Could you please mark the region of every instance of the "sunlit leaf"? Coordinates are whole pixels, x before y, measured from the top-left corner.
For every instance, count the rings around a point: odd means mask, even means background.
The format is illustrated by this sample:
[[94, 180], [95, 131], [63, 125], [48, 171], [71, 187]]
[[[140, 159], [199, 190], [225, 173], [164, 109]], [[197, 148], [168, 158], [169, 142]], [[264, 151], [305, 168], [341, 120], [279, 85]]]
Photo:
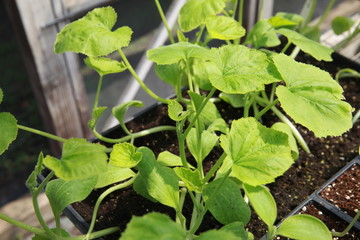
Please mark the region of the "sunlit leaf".
[[84, 61], [86, 65], [94, 69], [101, 76], [114, 73], [119, 73], [125, 71], [127, 68], [123, 62], [119, 62], [115, 60], [103, 57], [87, 57]]
[[135, 174], [132, 170], [128, 168], [124, 168], [113, 166], [112, 164], [108, 164], [107, 169], [107, 170], [102, 173], [98, 175], [98, 179], [95, 188], [101, 188], [127, 179], [135, 176]]
[[219, 229], [222, 231], [229, 232], [233, 234], [240, 239], [237, 240], [250, 240], [248, 237], [249, 234], [250, 233], [245, 230], [244, 225], [242, 222], [235, 222], [228, 224]]
[[95, 129], [97, 123], [101, 116], [107, 108], [108, 107], [97, 107], [93, 109], [92, 113], [92, 117], [89, 121], [88, 124], [89, 128], [93, 130], [94, 129]]
[[1, 114], [0, 112], [0, 130], [1, 134], [0, 141], [0, 155], [6, 150], [7, 150], [10, 144], [16, 139], [18, 132], [17, 121], [15, 117], [11, 114], [6, 112], [2, 112]]
[[179, 15], [178, 21], [181, 29], [186, 32], [190, 31], [196, 28], [205, 23], [206, 18], [209, 16], [214, 16], [219, 13], [225, 8], [225, 4], [226, 0], [188, 0], [181, 9]]
[[178, 167], [174, 168], [174, 171], [178, 177], [182, 180], [189, 191], [194, 191], [200, 193], [202, 190], [203, 184], [200, 172], [197, 170], [192, 170], [181, 167]]
[[56, 217], [59, 217], [61, 213], [65, 208], [72, 203], [85, 199], [91, 192], [95, 186], [97, 181], [97, 176], [93, 177], [73, 180], [69, 181], [65, 181], [61, 179], [56, 179], [51, 181], [47, 184], [46, 191], [46, 195], [50, 202], [51, 207], [53, 212]]
[[272, 129], [280, 131], [286, 133], [288, 136], [289, 145], [291, 149], [293, 158], [294, 160], [298, 159], [299, 153], [299, 152], [296, 140], [293, 134], [289, 125], [282, 122], [277, 122], [271, 126]]
[[[63, 237], [71, 237], [71, 236], [66, 230], [62, 229], [60, 229], [60, 235], [59, 233], [59, 229], [55, 228], [52, 228], [49, 230], [55, 234], [58, 234]], [[44, 237], [37, 234], [35, 234], [35, 236], [31, 239], [34, 240], [49, 240], [49, 238], [48, 237]]]
[[220, 136], [220, 143], [226, 154], [233, 161], [232, 170], [241, 181], [250, 185], [255, 186], [262, 184], [266, 184], [274, 181], [275, 178], [281, 175], [289, 168], [293, 161], [290, 148], [288, 144], [287, 134], [265, 127], [253, 118], [242, 118], [232, 122], [229, 134]]
[[169, 216], [162, 214], [153, 212], [155, 213], [149, 213], [141, 217], [133, 216], [131, 220], [128, 224], [125, 231], [121, 236], [119, 240], [178, 240], [182, 240], [186, 239], [186, 232], [182, 229], [180, 225], [171, 220]]
[[136, 100], [132, 100], [125, 103], [119, 105], [112, 108], [112, 113], [114, 117], [118, 120], [120, 124], [124, 124], [125, 120], [126, 113], [129, 107], [142, 107], [144, 106], [143, 102]]
[[244, 46], [238, 45], [234, 45], [230, 46], [225, 46], [218, 49], [212, 49], [214, 56], [211, 62], [208, 63], [208, 67], [209, 77], [212, 85], [221, 91], [227, 93], [238, 93], [243, 94], [255, 91], [264, 90], [264, 85], [274, 82], [280, 81], [278, 73], [276, 69], [264, 53], [254, 49], [250, 49]]
[[287, 86], [277, 86], [276, 93], [284, 111], [298, 123], [313, 131], [317, 137], [334, 136], [340, 135], [352, 127], [352, 114], [351, 116], [352, 107], [343, 100], [343, 90], [339, 84], [326, 72], [314, 66], [297, 62], [290, 57], [282, 54], [273, 58], [275, 63]]
[[112, 32], [111, 30], [117, 21], [117, 15], [115, 11], [112, 7], [106, 7], [102, 8], [97, 8], [89, 12], [82, 18], [66, 25], [57, 36], [55, 44], [55, 53], [59, 54], [68, 51], [79, 53], [82, 53], [88, 56], [104, 56], [124, 47], [128, 46], [132, 35], [132, 30], [128, 27], [121, 27]]
[[77, 139], [74, 138], [66, 140], [63, 146], [63, 150], [61, 159], [57, 159], [51, 156], [46, 156], [44, 159], [44, 165], [55, 172], [56, 176], [64, 180], [70, 180], [87, 178], [93, 176], [100, 174], [107, 170], [107, 160], [108, 158], [105, 152], [105, 147], [99, 144], [90, 143], [85, 140], [87, 139]]
[[173, 86], [174, 87], [178, 86], [179, 81], [181, 82], [181, 86], [186, 86], [187, 84], [186, 79], [183, 78], [183, 69], [181, 68], [179, 63], [173, 63], [175, 64], [165, 65], [156, 65], [155, 68], [155, 72], [160, 79], [165, 82]]
[[251, 44], [253, 45], [255, 49], [257, 49], [261, 47], [272, 47], [276, 46], [280, 44], [280, 41], [277, 35], [275, 30], [270, 23], [266, 20], [259, 20], [249, 32], [245, 41], [245, 44]]
[[[191, 153], [194, 157], [198, 163], [201, 163], [214, 147], [218, 140], [218, 136], [206, 130], [202, 131], [200, 136], [198, 136], [196, 132], [198, 130], [194, 128], [193, 127], [186, 138], [186, 142], [189, 149]], [[200, 137], [200, 139], [197, 138]]]
[[112, 152], [110, 154], [110, 158], [109, 160], [111, 165], [118, 167], [126, 168], [130, 168], [134, 167], [141, 161], [142, 157], [142, 156], [141, 152], [137, 152], [135, 146], [129, 143], [126, 142], [122, 143], [114, 144]]
[[178, 101], [174, 100], [168, 100], [168, 114], [171, 119], [175, 121], [180, 121], [186, 118], [190, 113], [189, 111], [183, 111], [183, 107], [182, 106]]
[[309, 54], [319, 61], [321, 60], [328, 61], [332, 61], [332, 59], [331, 55], [334, 51], [332, 49], [325, 46], [308, 38], [307, 38], [300, 34], [292, 30], [283, 28], [284, 29], [278, 29], [277, 32], [283, 35], [288, 38], [288, 40], [297, 46], [304, 52]]
[[277, 234], [294, 239], [305, 240], [311, 240], [315, 239], [320, 240], [331, 240], [332, 236], [330, 232], [324, 223], [320, 220], [312, 216], [304, 214], [300, 214], [302, 215], [297, 215], [291, 216], [285, 219], [281, 224], [277, 231]]
[[206, 27], [211, 37], [211, 38], [223, 40], [229, 40], [238, 39], [244, 36], [245, 34], [245, 30], [238, 21], [237, 21], [233, 18], [225, 16], [211, 16], [206, 19]]
[[200, 234], [196, 239], [197, 240], [217, 240], [221, 239], [232, 240], [242, 240], [244, 239], [239, 239], [236, 235], [231, 232], [222, 230], [210, 230]]

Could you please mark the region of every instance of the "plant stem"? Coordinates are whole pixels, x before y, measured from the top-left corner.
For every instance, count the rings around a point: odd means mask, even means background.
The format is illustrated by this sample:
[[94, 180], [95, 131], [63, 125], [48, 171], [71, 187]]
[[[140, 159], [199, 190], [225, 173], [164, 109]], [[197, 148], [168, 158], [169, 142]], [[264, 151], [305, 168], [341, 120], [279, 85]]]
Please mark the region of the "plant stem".
[[66, 139], [43, 131], [35, 129], [21, 125], [18, 124], [17, 127], [22, 130], [28, 131], [29, 132], [34, 133], [41, 136], [46, 137], [53, 140], [60, 142], [65, 142], [66, 140]]
[[356, 215], [352, 220], [345, 230], [341, 232], [331, 232], [331, 235], [337, 237], [342, 237], [346, 235], [357, 221], [359, 219], [360, 215], [360, 211], [358, 211]]
[[324, 20], [325, 20], [333, 6], [336, 0], [330, 0], [330, 1], [325, 10], [321, 16], [319, 20], [314, 27], [319, 27]]
[[280, 53], [285, 53], [287, 49], [291, 46], [292, 42], [290, 41], [289, 40], [281, 51]]
[[100, 238], [100, 237], [108, 235], [119, 231], [120, 230], [119, 227], [113, 227], [105, 229], [95, 232], [91, 233], [89, 236], [84, 235], [73, 237], [66, 237], [61, 240], [83, 240], [87, 238], [88, 237], [88, 239], [93, 239]]
[[223, 162], [226, 157], [227, 156], [225, 152], [224, 152], [212, 167], [209, 172], [208, 172], [203, 180], [203, 183], [207, 183], [213, 175], [219, 168]]
[[350, 42], [353, 38], [354, 37], [358, 34], [360, 33], [360, 22], [356, 27], [352, 34], [351, 34], [345, 39], [333, 48], [335, 52], [336, 51], [338, 50]]
[[[317, 4], [317, 0], [307, 0], [304, 5], [304, 7], [301, 13], [305, 20], [301, 28], [300, 33], [304, 33], [303, 32], [306, 28], [311, 20]], [[309, 3], [311, 4], [309, 8]], [[305, 15], [307, 16], [304, 16]]]
[[164, 13], [160, 3], [159, 4], [159, 0], [155, 0], [155, 3], [158, 10], [159, 14], [166, 29], [167, 30], [170, 42], [173, 44], [175, 43], [175, 41], [172, 35], [171, 31], [167, 22], [166, 17]]
[[125, 182], [114, 186], [109, 188], [101, 194], [97, 200], [95, 205], [94, 208], [92, 218], [88, 232], [86, 236], [88, 237], [85, 239], [90, 239], [90, 235], [93, 230], [94, 226], [95, 226], [96, 218], [98, 210], [99, 207], [104, 198], [113, 192], [120, 189], [130, 186], [135, 180], [137, 175], [134, 176], [134, 177]]
[[159, 132], [164, 131], [176, 130], [176, 127], [172, 126], [160, 126], [149, 129], [143, 130], [139, 132], [134, 133], [131, 135], [126, 136], [118, 139], [114, 139], [108, 138], [103, 136], [95, 130], [94, 129], [94, 134], [99, 140], [110, 143], [119, 143], [128, 141], [132, 139], [133, 138], [134, 139], [148, 135]]
[[46, 238], [48, 238], [48, 236], [44, 230], [40, 229], [30, 225], [24, 223], [17, 220], [2, 213], [0, 213], [0, 219], [1, 219], [15, 226], [25, 230], [32, 233], [42, 236]]
[[359, 120], [360, 116], [360, 111], [359, 109], [353, 117], [352, 122], [354, 124]]
[[156, 100], [163, 103], [167, 103], [167, 100], [160, 97], [150, 90], [139, 77], [135, 71], [132, 67], [125, 55], [121, 49], [118, 50], [118, 51], [122, 59], [127, 67], [129, 71], [135, 79], [147, 94]]
[[228, 170], [224, 176], [221, 180], [221, 181], [212, 193], [209, 198], [206, 202], [203, 210], [199, 215], [195, 223], [191, 228], [189, 232], [191, 233], [189, 234], [194, 234], [200, 226], [204, 216], [215, 199], [219, 191], [223, 184], [230, 174], [231, 173], [231, 169], [229, 170]]
[[103, 75], [100, 75], [99, 79], [96, 93], [94, 102], [93, 111], [98, 107], [98, 103], [101, 90], [103, 79]]
[[183, 128], [184, 122], [183, 121], [179, 122], [177, 120], [176, 125], [176, 131], [179, 144], [179, 150], [180, 156], [182, 163], [185, 168], [189, 168], [188, 164], [186, 160], [185, 147], [185, 142], [186, 136], [183, 135], [182, 130], [183, 132]]
[[268, 105], [264, 108], [258, 113], [255, 115], [255, 119], [258, 120], [269, 110], [279, 102], [279, 101], [280, 100], [276, 99], [273, 101]]

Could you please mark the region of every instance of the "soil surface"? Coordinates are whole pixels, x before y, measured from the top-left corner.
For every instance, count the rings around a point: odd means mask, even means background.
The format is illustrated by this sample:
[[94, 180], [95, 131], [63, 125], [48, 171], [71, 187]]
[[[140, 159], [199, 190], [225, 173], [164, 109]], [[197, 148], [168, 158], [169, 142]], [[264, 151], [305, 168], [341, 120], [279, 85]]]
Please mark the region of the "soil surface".
[[[314, 134], [300, 125], [296, 125], [306, 141], [311, 151], [311, 155], [300, 149], [299, 157], [286, 173], [268, 186], [277, 203], [278, 213], [277, 222], [282, 219], [351, 160], [357, 156], [360, 143], [360, 122], [358, 121], [351, 130], [338, 137], [315, 138]], [[120, 226], [124, 230], [132, 215], [141, 215], [153, 211], [168, 213], [173, 217], [173, 211], [165, 206], [145, 200], [130, 189], [126, 189], [117, 192], [106, 198], [101, 206], [96, 229], [113, 226]], [[177, 138], [173, 132], [167, 132], [163, 134], [155, 134], [135, 141], [135, 145], [144, 145], [152, 148], [156, 155], [160, 152], [166, 150], [177, 153]], [[147, 113], [145, 117], [131, 122], [127, 125], [136, 132], [159, 124], [172, 124], [167, 115], [167, 110], [165, 106], [160, 106]], [[355, 78], [341, 79], [340, 83], [343, 87], [345, 98], [356, 110], [360, 109], [360, 80]], [[81, 214], [86, 221], [90, 220], [94, 203], [104, 189], [98, 189], [85, 200], [79, 203], [72, 204], [74, 208]], [[315, 65], [328, 71], [334, 75], [339, 69], [347, 67], [356, 68], [344, 59], [335, 59], [334, 63], [317, 62]], [[266, 225], [253, 213], [252, 218], [246, 228], [253, 233], [256, 239], [260, 239], [266, 232]], [[232, 109], [227, 105], [219, 104], [218, 108], [223, 117], [229, 122], [242, 116], [241, 109]], [[206, 221], [200, 231], [208, 229], [222, 227], [211, 216], [207, 216]], [[206, 165], [212, 165], [221, 153], [219, 149], [208, 156]], [[262, 119], [265, 125], [270, 126], [277, 120], [270, 114]], [[108, 136], [119, 137], [120, 131], [112, 131]], [[345, 239], [360, 239], [360, 234], [357, 233], [351, 237]], [[118, 236], [114, 235], [105, 239], [118, 239]], [[313, 61], [305, 57], [303, 61]], [[150, 125], [147, 121], [153, 121]], [[360, 71], [359, 66], [356, 71]], [[190, 213], [192, 210], [186, 209]]]

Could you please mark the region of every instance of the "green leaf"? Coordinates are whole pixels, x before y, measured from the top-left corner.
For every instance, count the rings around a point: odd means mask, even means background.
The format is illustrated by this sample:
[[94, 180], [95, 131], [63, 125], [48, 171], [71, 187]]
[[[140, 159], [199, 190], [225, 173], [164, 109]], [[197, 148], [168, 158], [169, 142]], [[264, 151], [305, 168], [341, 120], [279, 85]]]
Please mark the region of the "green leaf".
[[32, 192], [37, 188], [38, 184], [38, 176], [44, 168], [43, 165], [43, 153], [40, 153], [36, 164], [34, 169], [29, 176], [26, 181], [25, 184], [30, 191], [31, 192]]
[[[250, 208], [244, 200], [239, 187], [236, 183], [229, 179], [226, 179], [223, 184], [220, 188], [209, 209], [211, 213], [220, 223], [224, 224], [228, 224], [239, 221], [243, 223], [243, 224], [247, 224], [250, 219]], [[222, 181], [222, 179], [217, 179], [204, 186], [203, 192], [203, 197], [206, 202], [217, 188]]]
[[278, 29], [277, 32], [283, 35], [288, 38], [288, 40], [297, 46], [304, 52], [309, 54], [319, 61], [321, 60], [328, 61], [332, 61], [332, 59], [331, 55], [333, 52], [333, 50], [319, 43], [309, 39], [298, 33], [292, 30], [283, 28], [284, 29]]
[[194, 81], [198, 86], [199, 84], [200, 89], [209, 91], [213, 88], [211, 82], [209, 81], [209, 77], [205, 61], [202, 61], [197, 59], [195, 59], [199, 61], [194, 61], [192, 65], [193, 77]]
[[179, 156], [172, 153], [168, 151], [162, 151], [158, 156], [158, 160], [157, 158], [158, 163], [164, 166], [171, 166], [169, 167], [181, 166], [183, 165], [180, 157]]
[[226, 93], [238, 93], [243, 94], [251, 92], [264, 90], [265, 83], [267, 84], [280, 81], [277, 70], [269, 60], [265, 54], [257, 50], [248, 48], [240, 45], [233, 45], [231, 46], [226, 46], [216, 49], [212, 49], [214, 56], [213, 61], [208, 63], [208, 69], [210, 80], [213, 86], [219, 90]]
[[115, 60], [103, 57], [87, 57], [84, 61], [86, 65], [94, 69], [98, 74], [102, 76], [113, 73], [119, 73], [125, 71], [127, 68], [123, 62], [119, 62]]
[[288, 145], [288, 138], [286, 134], [272, 129], [266, 128], [253, 118], [243, 118], [233, 121], [229, 134], [220, 136], [220, 144], [229, 158], [231, 159], [233, 163], [232, 170], [241, 181], [254, 186], [273, 182], [275, 178], [283, 174], [291, 165], [293, 161], [290, 148]]
[[0, 104], [2, 102], [3, 98], [3, 92], [1, 88], [0, 89]]
[[220, 230], [210, 230], [200, 234], [196, 239], [197, 240], [217, 240], [221, 239], [232, 240], [245, 240], [241, 238], [239, 238], [234, 234], [232, 232]]
[[187, 84], [186, 80], [183, 76], [183, 69], [181, 68], [179, 63], [173, 63], [175, 64], [165, 65], [156, 65], [155, 68], [155, 72], [160, 79], [165, 82], [173, 86], [174, 87], [178, 86], [178, 82], [180, 81], [181, 82], [181, 86], [186, 86]]
[[208, 126], [207, 131], [211, 132], [212, 133], [216, 133], [214, 132], [219, 131], [223, 133], [228, 133], [229, 129], [228, 125], [223, 118], [217, 118]]
[[55, 172], [56, 176], [64, 180], [72, 180], [86, 178], [100, 174], [107, 170], [107, 160], [108, 158], [105, 152], [105, 147], [99, 144], [90, 143], [85, 140], [87, 139], [77, 139], [73, 138], [65, 141], [63, 148], [62, 156], [61, 160], [55, 158], [47, 155], [44, 159], [44, 165]]
[[248, 236], [249, 233], [245, 230], [244, 225], [242, 222], [235, 222], [228, 224], [224, 226], [219, 230], [232, 233], [241, 240], [247, 240], [249, 239]]
[[136, 175], [132, 170], [128, 168], [124, 168], [113, 166], [112, 164], [108, 164], [107, 169], [107, 170], [102, 173], [98, 175], [98, 179], [95, 188], [101, 188], [127, 179]]
[[206, 130], [202, 131], [202, 132], [199, 140], [196, 131], [198, 130], [194, 128], [192, 128], [186, 138], [187, 145], [191, 153], [199, 164], [200, 164], [211, 151], [214, 147], [218, 140], [218, 136]]
[[1, 134], [0, 141], [0, 155], [6, 150], [7, 150], [10, 144], [16, 139], [18, 131], [17, 122], [16, 118], [11, 114], [6, 112], [2, 112], [1, 114], [0, 112], [0, 130]]
[[331, 23], [331, 26], [335, 34], [339, 35], [351, 29], [351, 28], [354, 23], [354, 22], [351, 18], [347, 17], [339, 16], [333, 19]]
[[134, 167], [141, 161], [142, 157], [141, 152], [136, 152], [136, 150], [135, 146], [129, 143], [126, 142], [122, 143], [114, 144], [112, 152], [110, 154], [110, 162], [113, 166], [125, 168], [130, 168]]
[[255, 49], [259, 49], [261, 47], [272, 47], [277, 46], [281, 43], [277, 35], [275, 30], [270, 23], [266, 20], [259, 20], [249, 32], [245, 41], [244, 44], [251, 44], [253, 45]]
[[183, 108], [181, 104], [175, 100], [170, 100], [172, 99], [168, 100], [168, 114], [171, 119], [175, 121], [180, 121], [186, 118], [190, 113], [189, 111], [183, 111]]
[[179, 42], [171, 45], [163, 46], [153, 49], [147, 51], [147, 55], [148, 59], [160, 65], [164, 65], [175, 64], [181, 60], [188, 61], [192, 58], [198, 58], [207, 60], [211, 58], [210, 50], [207, 49], [198, 45], [186, 42]]
[[228, 103], [233, 107], [236, 108], [240, 108], [245, 106], [245, 95], [239, 94], [234, 94], [220, 93], [219, 97], [224, 101]]
[[205, 23], [206, 19], [210, 16], [214, 16], [219, 13], [225, 8], [225, 4], [226, 0], [188, 0], [181, 9], [179, 15], [178, 19], [180, 27], [182, 31], [187, 32], [192, 30], [196, 28]]
[[129, 107], [142, 107], [144, 106], [143, 102], [136, 100], [132, 100], [125, 103], [119, 105], [113, 108], [112, 109], [112, 113], [113, 115], [121, 124], [124, 123], [125, 119], [125, 116], [127, 111]]
[[142, 159], [137, 166], [140, 172], [140, 176], [136, 178], [135, 182], [140, 181], [143, 183], [142, 186], [150, 196], [158, 201], [163, 204], [171, 207], [178, 210], [179, 206], [179, 192], [178, 194], [179, 187], [178, 183], [179, 179], [171, 168], [166, 167], [162, 166], [157, 162], [153, 153], [149, 148], [144, 147], [140, 147], [137, 151], [142, 153]]
[[180, 225], [174, 222], [166, 215], [154, 212], [155, 213], [149, 213], [141, 217], [133, 216], [127, 227], [125, 231], [121, 236], [119, 240], [178, 240], [182, 240], [186, 239], [186, 232], [182, 229]]
[[176, 167], [175, 169], [174, 167], [174, 171], [179, 178], [184, 182], [189, 191], [194, 191], [200, 193], [202, 192], [203, 184], [200, 172], [196, 169], [197, 170], [192, 170], [181, 167]]
[[257, 214], [266, 224], [269, 227], [273, 226], [277, 216], [277, 208], [275, 200], [268, 189], [264, 186], [259, 185], [259, 186], [254, 187], [247, 184], [244, 184], [244, 189], [247, 197], [248, 197], [253, 208]]
[[50, 181], [47, 185], [45, 193], [50, 203], [53, 212], [56, 217], [59, 217], [61, 213], [65, 208], [67, 206], [75, 202], [84, 200], [91, 192], [95, 186], [97, 181], [97, 177], [89, 177], [91, 178], [86, 178], [67, 181], [61, 179], [57, 179]]
[[[34, 240], [50, 240], [51, 238], [39, 236], [40, 235], [35, 234], [35, 236], [31, 239]], [[71, 236], [66, 230], [62, 229], [60, 229], [60, 234], [60, 236], [65, 237], [71, 237]], [[52, 228], [49, 230], [55, 234], [58, 234], [59, 232], [58, 232], [59, 230], [55, 228]]]
[[281, 54], [274, 57], [274, 62], [286, 83], [286, 86], [277, 86], [276, 93], [284, 111], [298, 123], [306, 127], [310, 130], [314, 132], [317, 137], [334, 136], [340, 135], [352, 127], [351, 114], [352, 109], [350, 105], [343, 101], [343, 91], [340, 85], [326, 72], [313, 66], [297, 62], [290, 57]]
[[292, 13], [282, 12], [277, 12], [275, 16], [268, 19], [269, 23], [275, 28], [283, 28], [281, 27], [289, 28], [293, 29], [294, 27], [299, 25], [303, 22], [303, 18], [301, 15]]
[[206, 27], [211, 37], [211, 38], [223, 40], [231, 40], [238, 39], [244, 36], [245, 34], [245, 30], [238, 21], [231, 17], [223, 16], [211, 16], [206, 19]]
[[277, 235], [282, 235], [290, 238], [302, 240], [311, 240], [315, 239], [320, 240], [331, 240], [332, 236], [330, 232], [324, 223], [320, 220], [312, 216], [304, 214], [296, 215], [286, 218], [281, 224], [277, 231]]
[[272, 129], [280, 131], [286, 133], [288, 136], [289, 145], [291, 149], [292, 155], [294, 160], [298, 159], [299, 155], [299, 151], [298, 149], [296, 140], [289, 125], [282, 122], [277, 122], [271, 126]]
[[107, 108], [108, 107], [97, 107], [93, 109], [92, 114], [92, 118], [89, 120], [88, 125], [90, 129], [94, 130], [99, 119], [103, 113]]
[[115, 11], [112, 7], [105, 7], [103, 8], [97, 8], [87, 13], [84, 17], [65, 26], [57, 36], [54, 49], [55, 53], [59, 54], [68, 51], [85, 54], [85, 55], [94, 57], [107, 55], [121, 48], [128, 46], [132, 35], [132, 30], [128, 27], [121, 27], [112, 32], [111, 30], [115, 24], [117, 19], [117, 15]]

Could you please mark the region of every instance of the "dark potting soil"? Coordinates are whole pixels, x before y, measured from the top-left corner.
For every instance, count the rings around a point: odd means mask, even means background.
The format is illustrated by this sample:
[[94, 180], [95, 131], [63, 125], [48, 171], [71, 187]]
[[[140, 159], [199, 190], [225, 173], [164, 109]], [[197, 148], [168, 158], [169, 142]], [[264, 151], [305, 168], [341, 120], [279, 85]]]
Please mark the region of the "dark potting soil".
[[[351, 160], [357, 155], [360, 144], [360, 122], [358, 121], [351, 130], [338, 137], [315, 138], [314, 134], [300, 125], [296, 125], [310, 148], [311, 155], [300, 149], [299, 157], [286, 173], [268, 186], [277, 203], [278, 213], [278, 222], [291, 212], [291, 211]], [[113, 226], [119, 226], [123, 232], [132, 215], [141, 216], [148, 212], [157, 211], [174, 216], [173, 210], [165, 206], [149, 201], [138, 195], [131, 189], [125, 189], [113, 193], [103, 201], [100, 208], [96, 225], [97, 230]], [[156, 155], [165, 150], [178, 154], [176, 134], [173, 132], [166, 132], [162, 134], [155, 134], [136, 140], [134, 145], [147, 146], [153, 150]], [[135, 132], [161, 124], [174, 124], [167, 116], [167, 110], [165, 106], [160, 106], [145, 114], [143, 118], [130, 122], [127, 126]], [[360, 109], [360, 79], [352, 78], [347, 78], [340, 81], [344, 89], [344, 97], [356, 110]], [[81, 202], [72, 205], [86, 221], [90, 221], [94, 204], [98, 196], [102, 193], [104, 189], [97, 189], [88, 198]], [[266, 225], [253, 213], [252, 218], [246, 228], [253, 233], [256, 239], [260, 239], [266, 232]], [[342, 68], [354, 67], [341, 60], [341, 62], [329, 63], [318, 62], [314, 64], [329, 72], [333, 75]], [[242, 113], [240, 109], [232, 109], [226, 104], [219, 104], [218, 107], [220, 112], [227, 121], [240, 118]], [[221, 225], [208, 214], [200, 231], [208, 229], [221, 227]], [[211, 166], [221, 154], [219, 149], [208, 156], [204, 167]], [[278, 119], [270, 114], [262, 119], [265, 125], [270, 126]], [[112, 131], [108, 136], [119, 137], [120, 131]], [[190, 214], [193, 209], [184, 207], [185, 215]], [[118, 239], [119, 235], [112, 235], [105, 239]], [[305, 58], [300, 61], [311, 62], [312, 58]], [[360, 239], [359, 236], [345, 239]]]

